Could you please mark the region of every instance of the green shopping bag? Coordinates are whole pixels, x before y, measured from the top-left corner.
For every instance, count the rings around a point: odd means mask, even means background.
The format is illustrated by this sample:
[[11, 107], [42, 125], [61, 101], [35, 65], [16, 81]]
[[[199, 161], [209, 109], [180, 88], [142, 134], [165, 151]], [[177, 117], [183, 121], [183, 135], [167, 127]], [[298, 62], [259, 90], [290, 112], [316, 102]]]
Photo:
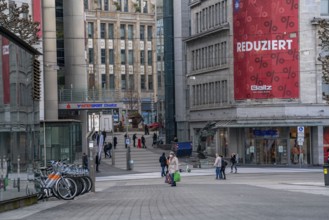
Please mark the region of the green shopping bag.
[[180, 182], [181, 178], [181, 176], [179, 172], [175, 172], [174, 175], [174, 182]]

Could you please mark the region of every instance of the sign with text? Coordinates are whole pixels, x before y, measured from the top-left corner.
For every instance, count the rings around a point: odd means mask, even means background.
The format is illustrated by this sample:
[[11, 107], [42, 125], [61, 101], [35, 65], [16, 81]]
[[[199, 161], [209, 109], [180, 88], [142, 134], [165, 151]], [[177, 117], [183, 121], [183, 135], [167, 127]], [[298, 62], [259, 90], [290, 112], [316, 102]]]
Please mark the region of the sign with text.
[[299, 0], [273, 0], [269, 1], [259, 0], [233, 0], [234, 4], [233, 11], [234, 21], [233, 25], [234, 37], [234, 94], [235, 100], [281, 98], [279, 99], [299, 98], [299, 35], [298, 31], [299, 29], [298, 16]]

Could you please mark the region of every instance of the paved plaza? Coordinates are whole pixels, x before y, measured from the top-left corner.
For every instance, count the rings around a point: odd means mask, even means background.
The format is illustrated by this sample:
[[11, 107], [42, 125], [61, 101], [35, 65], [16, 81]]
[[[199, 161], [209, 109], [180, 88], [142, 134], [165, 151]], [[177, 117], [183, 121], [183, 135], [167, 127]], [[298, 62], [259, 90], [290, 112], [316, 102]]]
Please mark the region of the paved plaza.
[[274, 168], [248, 168], [240, 167], [238, 174], [227, 174], [227, 180], [214, 180], [214, 169], [196, 169], [189, 173], [182, 173], [182, 181], [174, 188], [164, 183], [164, 179], [160, 177], [160, 173], [141, 173], [125, 175], [97, 177], [96, 192], [84, 195], [71, 201], [64, 201], [53, 199], [28, 207], [3, 213], [0, 213], [0, 219], [29, 219], [33, 220], [54, 219], [75, 219], [79, 220], [100, 219], [145, 220], [182, 219], [196, 220], [203, 219], [257, 219], [261, 220], [268, 219], [306, 220], [329, 219], [329, 187], [324, 186], [322, 169]]

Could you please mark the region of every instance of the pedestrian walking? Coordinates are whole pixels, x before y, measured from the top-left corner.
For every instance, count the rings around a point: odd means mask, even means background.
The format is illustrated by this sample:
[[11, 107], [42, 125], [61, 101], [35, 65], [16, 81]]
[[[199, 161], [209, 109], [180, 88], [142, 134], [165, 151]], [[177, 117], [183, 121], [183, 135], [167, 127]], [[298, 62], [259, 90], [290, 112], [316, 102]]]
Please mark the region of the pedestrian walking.
[[218, 153], [216, 153], [216, 158], [214, 164], [216, 176], [216, 178], [218, 181], [221, 177], [221, 165], [222, 161], [220, 160], [222, 160]]
[[97, 152], [95, 160], [96, 168], [96, 172], [99, 172], [99, 166], [100, 162], [99, 158], [99, 154]]
[[125, 143], [125, 148], [127, 148], [128, 147], [127, 140], [129, 137], [127, 133], [124, 135]]
[[142, 146], [143, 148], [147, 148], [146, 145], [145, 141], [146, 141], [144, 136], [143, 134], [141, 138]]
[[155, 145], [156, 145], [157, 141], [157, 135], [158, 134], [154, 133], [152, 139], [153, 139], [152, 146]]
[[107, 155], [109, 157], [108, 153], [108, 149], [109, 147], [107, 143], [104, 145], [104, 157], [105, 159]]
[[235, 168], [235, 173], [237, 173], [237, 160], [236, 155], [237, 154], [233, 153], [232, 152], [230, 161], [231, 163], [231, 173], [233, 173], [233, 168]]
[[88, 156], [84, 153], [83, 152], [82, 161], [83, 169], [88, 169]]
[[149, 135], [149, 129], [146, 123], [144, 126], [144, 133], [145, 135]]
[[222, 155], [219, 155], [219, 156], [221, 159], [221, 166], [220, 173], [221, 179], [222, 179], [226, 180], [225, 167], [226, 169], [227, 163]]
[[142, 138], [138, 138], [138, 143], [137, 147], [140, 148], [142, 148], [141, 139]]
[[136, 143], [137, 135], [135, 134], [134, 133], [132, 138], [133, 140], [133, 147], [136, 147]]
[[169, 155], [169, 173], [171, 176], [171, 185], [172, 187], [176, 186], [176, 182], [174, 181], [174, 177], [175, 173], [179, 171], [179, 163], [178, 159], [175, 155], [174, 152], [171, 151]]
[[161, 168], [161, 177], [162, 177], [166, 176], [165, 169], [165, 168], [167, 164], [167, 160], [164, 152], [161, 157], [160, 155], [159, 161]]
[[112, 143], [111, 142], [107, 143], [104, 147], [105, 157], [105, 159], [107, 155], [109, 159], [110, 158], [111, 158]]
[[117, 141], [117, 137], [115, 136], [114, 135], [113, 140], [114, 149], [116, 149], [117, 144], [118, 142]]

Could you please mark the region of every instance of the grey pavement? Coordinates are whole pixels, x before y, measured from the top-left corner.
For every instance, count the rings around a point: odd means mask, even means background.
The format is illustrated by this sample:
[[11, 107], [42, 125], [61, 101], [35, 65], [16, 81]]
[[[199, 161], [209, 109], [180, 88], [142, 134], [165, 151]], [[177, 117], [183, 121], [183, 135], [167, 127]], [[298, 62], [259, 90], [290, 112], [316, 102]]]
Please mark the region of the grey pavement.
[[103, 177], [96, 177], [96, 192], [87, 194], [70, 201], [51, 200], [44, 202], [40, 202], [36, 205], [3, 213], [0, 213], [0, 219], [32, 219], [36, 220], [47, 219], [117, 219], [143, 219], [147, 220], [174, 219], [241, 219], [269, 220], [276, 219], [292, 220], [327, 219], [329, 215], [328, 211], [329, 187], [325, 187], [322, 169], [274, 168], [253, 168], [239, 167], [239, 174], [227, 174], [227, 180], [214, 180], [214, 169], [196, 169], [189, 173], [182, 172], [182, 180], [175, 188], [164, 183], [164, 179], [159, 177], [160, 173], [141, 173]]

